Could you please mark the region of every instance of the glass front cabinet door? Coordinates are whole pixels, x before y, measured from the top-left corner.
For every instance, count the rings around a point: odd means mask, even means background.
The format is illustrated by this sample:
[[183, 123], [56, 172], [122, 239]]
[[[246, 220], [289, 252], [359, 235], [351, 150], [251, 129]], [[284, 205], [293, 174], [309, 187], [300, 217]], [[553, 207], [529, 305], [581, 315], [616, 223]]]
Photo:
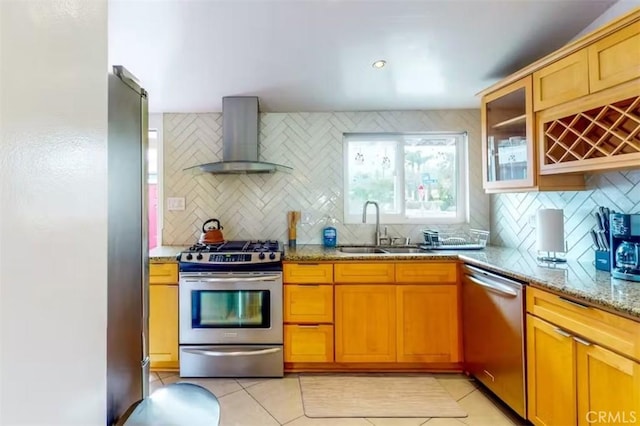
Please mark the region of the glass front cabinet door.
[[486, 192], [496, 192], [500, 190], [509, 190], [534, 187], [535, 165], [534, 146], [532, 88], [532, 79], [530, 75], [524, 78], [483, 96], [481, 109], [483, 162], [483, 182]]

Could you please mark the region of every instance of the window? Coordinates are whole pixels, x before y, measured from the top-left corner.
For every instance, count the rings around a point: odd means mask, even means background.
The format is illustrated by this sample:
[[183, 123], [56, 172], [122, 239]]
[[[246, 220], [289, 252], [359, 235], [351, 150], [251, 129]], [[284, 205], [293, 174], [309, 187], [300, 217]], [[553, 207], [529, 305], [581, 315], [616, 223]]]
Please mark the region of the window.
[[[467, 182], [466, 133], [415, 133], [409, 134], [387, 133], [369, 134], [344, 134], [345, 173], [345, 223], [362, 223], [363, 204], [368, 200], [379, 202], [381, 223], [450, 224], [466, 222], [468, 198], [466, 190]], [[374, 209], [368, 208], [368, 214], [374, 214]]]

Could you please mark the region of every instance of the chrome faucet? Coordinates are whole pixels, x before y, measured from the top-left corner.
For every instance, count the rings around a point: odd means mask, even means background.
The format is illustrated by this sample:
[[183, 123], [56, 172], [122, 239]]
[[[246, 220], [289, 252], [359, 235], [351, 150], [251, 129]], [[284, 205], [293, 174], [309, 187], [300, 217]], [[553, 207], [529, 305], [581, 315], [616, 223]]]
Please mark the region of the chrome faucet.
[[375, 206], [376, 212], [376, 216], [375, 239], [375, 244], [380, 246], [380, 219], [379, 206], [377, 202], [373, 201], [365, 201], [363, 208], [363, 212], [362, 223], [366, 223], [367, 209], [368, 205], [371, 204]]

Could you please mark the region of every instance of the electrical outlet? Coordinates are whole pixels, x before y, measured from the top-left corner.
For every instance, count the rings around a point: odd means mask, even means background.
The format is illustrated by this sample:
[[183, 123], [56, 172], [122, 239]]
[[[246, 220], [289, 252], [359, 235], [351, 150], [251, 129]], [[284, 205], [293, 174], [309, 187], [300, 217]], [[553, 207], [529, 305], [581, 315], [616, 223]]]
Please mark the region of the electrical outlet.
[[171, 197], [167, 198], [167, 210], [170, 211], [184, 211], [185, 209], [185, 198], [183, 197]]
[[314, 220], [313, 215], [310, 211], [302, 211], [301, 214], [301, 224], [306, 224], [304, 225], [312, 224]]
[[535, 229], [536, 226], [536, 215], [530, 215], [528, 219], [528, 225]]

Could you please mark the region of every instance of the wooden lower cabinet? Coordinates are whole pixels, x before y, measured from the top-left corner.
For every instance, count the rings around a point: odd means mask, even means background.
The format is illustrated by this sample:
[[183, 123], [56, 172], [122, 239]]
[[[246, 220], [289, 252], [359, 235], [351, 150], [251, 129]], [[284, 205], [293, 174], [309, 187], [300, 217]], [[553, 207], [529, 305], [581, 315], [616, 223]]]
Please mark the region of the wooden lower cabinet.
[[178, 330], [178, 285], [157, 285], [150, 285], [149, 301], [149, 347], [150, 367], [153, 369], [179, 369]]
[[577, 351], [577, 369], [578, 426], [594, 425], [619, 425], [640, 424], [640, 364], [599, 346], [588, 342], [576, 343]]
[[284, 362], [289, 363], [322, 362], [333, 362], [334, 358], [334, 338], [333, 325], [320, 324], [316, 325], [295, 325], [284, 325]]
[[640, 424], [640, 363], [598, 345], [532, 315], [527, 315], [528, 419], [536, 426], [576, 425], [580, 426], [595, 425], [617, 425]]
[[534, 425], [543, 426], [568, 426], [576, 424], [575, 349], [575, 342], [569, 334], [549, 323], [533, 316], [527, 314], [527, 340], [528, 418]]
[[398, 285], [396, 289], [397, 317], [397, 362], [432, 362], [436, 363], [455, 362], [460, 361], [458, 306], [458, 296], [457, 285]]
[[333, 285], [298, 284], [300, 285], [284, 285], [284, 323], [310, 323], [314, 324], [321, 323], [333, 323]]
[[335, 362], [396, 362], [396, 289], [394, 285], [335, 285]]

